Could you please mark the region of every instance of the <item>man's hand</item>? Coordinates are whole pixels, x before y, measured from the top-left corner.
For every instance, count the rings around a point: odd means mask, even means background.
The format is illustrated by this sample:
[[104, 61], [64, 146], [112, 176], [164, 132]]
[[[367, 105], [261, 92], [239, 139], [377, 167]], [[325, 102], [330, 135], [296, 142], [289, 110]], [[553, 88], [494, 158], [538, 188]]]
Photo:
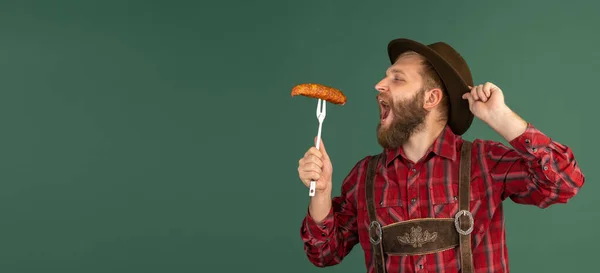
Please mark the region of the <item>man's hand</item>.
[[472, 87], [470, 85], [471, 92], [463, 94], [462, 98], [468, 100], [470, 110], [473, 114], [475, 116], [485, 122], [508, 141], [510, 141], [523, 133], [526, 129], [528, 124], [511, 110], [505, 103], [502, 90], [497, 86], [489, 82]]
[[[331, 210], [332, 202], [331, 196], [332, 188], [332, 174], [333, 170], [331, 161], [323, 143], [321, 140], [320, 150], [317, 150], [314, 146], [310, 148], [298, 162], [298, 171], [300, 179], [308, 188], [310, 185], [310, 181], [316, 181], [316, 187], [315, 196], [310, 199], [309, 208], [309, 214], [316, 223], [321, 223], [327, 216]], [[315, 143], [317, 138], [315, 136]]]
[[300, 179], [308, 188], [311, 180], [316, 182], [316, 192], [330, 192], [332, 185], [332, 164], [326, 150], [323, 142], [321, 140], [321, 146], [319, 151], [314, 146], [309, 148], [302, 158], [298, 161], [298, 173]]
[[477, 117], [486, 123], [490, 118], [490, 116], [500, 114], [501, 111], [506, 111], [507, 106], [505, 105], [504, 98], [502, 91], [499, 87], [489, 82], [472, 87], [470, 85], [471, 92], [463, 94], [462, 99], [468, 99], [470, 111]]

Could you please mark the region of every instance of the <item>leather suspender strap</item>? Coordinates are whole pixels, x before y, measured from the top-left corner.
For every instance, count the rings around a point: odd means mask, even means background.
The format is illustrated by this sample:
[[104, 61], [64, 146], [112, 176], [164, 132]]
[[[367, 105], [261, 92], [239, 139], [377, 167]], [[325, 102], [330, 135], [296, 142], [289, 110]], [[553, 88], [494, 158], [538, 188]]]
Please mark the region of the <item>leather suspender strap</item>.
[[376, 169], [379, 158], [379, 155], [374, 155], [369, 161], [367, 169], [365, 190], [369, 221], [370, 221], [369, 234], [372, 248], [373, 264], [376, 273], [385, 273], [385, 263], [382, 242], [382, 225], [377, 220], [373, 197], [374, 199], [374, 178], [376, 173]]
[[[471, 244], [471, 235], [474, 225], [474, 220], [470, 211], [470, 187], [471, 157], [472, 143], [468, 141], [464, 140], [461, 150], [459, 176], [459, 210], [454, 219], [454, 224], [459, 236], [459, 241], [461, 269], [461, 273], [473, 273], [474, 270], [473, 266]], [[375, 207], [374, 194], [374, 178], [376, 174], [376, 170], [380, 155], [376, 155], [371, 157], [368, 163], [365, 186], [365, 191], [369, 222], [369, 236], [372, 248], [373, 264], [376, 273], [385, 273], [385, 259], [383, 243], [383, 228], [377, 220]], [[387, 230], [392, 234], [396, 231]], [[451, 240], [449, 236], [446, 240]], [[439, 219], [429, 219], [432, 220], [441, 220]], [[452, 217], [448, 220], [452, 221]]]
[[457, 224], [457, 230], [460, 235], [459, 239], [461, 258], [461, 273], [472, 273], [474, 269], [473, 267], [471, 243], [471, 234], [474, 224], [474, 220], [470, 212], [470, 185], [471, 163], [471, 157], [472, 143], [466, 140], [464, 140], [461, 150], [461, 154], [459, 174], [459, 211], [456, 216], [460, 221], [460, 225]]

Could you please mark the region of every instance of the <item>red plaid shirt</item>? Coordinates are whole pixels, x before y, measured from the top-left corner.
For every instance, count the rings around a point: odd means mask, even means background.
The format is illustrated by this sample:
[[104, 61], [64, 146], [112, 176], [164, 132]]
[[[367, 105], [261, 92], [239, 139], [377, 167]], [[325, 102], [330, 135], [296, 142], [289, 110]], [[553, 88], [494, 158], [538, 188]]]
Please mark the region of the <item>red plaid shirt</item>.
[[[565, 203], [577, 193], [584, 183], [584, 177], [569, 147], [553, 141], [530, 124], [525, 132], [510, 142], [512, 149], [498, 142], [475, 139], [472, 152], [470, 207], [475, 224], [472, 234], [473, 261], [475, 272], [509, 272], [502, 201], [508, 198], [517, 203], [533, 205], [544, 208], [557, 203]], [[453, 218], [458, 209], [458, 177], [461, 146], [464, 140], [446, 128], [422, 160], [414, 164], [407, 160], [401, 150], [385, 150], [386, 162], [379, 165], [375, 180], [375, 206], [378, 219], [383, 226], [395, 222], [426, 217], [436, 217]], [[358, 242], [363, 248], [367, 272], [373, 272], [371, 246], [368, 233], [369, 224], [364, 187], [367, 164], [371, 156], [367, 156], [354, 166], [343, 182], [340, 196], [333, 198], [331, 211], [325, 220], [318, 226], [307, 213], [301, 227], [301, 235], [307, 257], [315, 265], [321, 267], [339, 264]], [[386, 256], [386, 267], [388, 273], [437, 272], [460, 272], [460, 251], [456, 248], [437, 253], [415, 256]]]

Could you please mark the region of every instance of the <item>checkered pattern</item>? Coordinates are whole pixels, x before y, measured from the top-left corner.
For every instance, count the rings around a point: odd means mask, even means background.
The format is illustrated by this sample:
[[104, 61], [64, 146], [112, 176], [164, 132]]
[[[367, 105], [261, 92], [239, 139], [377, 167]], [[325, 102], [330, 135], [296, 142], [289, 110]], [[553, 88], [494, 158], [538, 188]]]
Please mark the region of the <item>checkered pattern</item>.
[[[579, 168], [570, 148], [554, 141], [529, 124], [526, 132], [510, 142], [512, 149], [498, 142], [477, 139], [473, 143], [471, 173], [470, 208], [475, 220], [472, 236], [473, 262], [476, 273], [509, 272], [502, 202], [508, 198], [517, 203], [532, 205], [544, 208], [557, 203], [565, 203], [578, 192], [584, 183], [584, 176]], [[460, 151], [463, 140], [447, 127], [421, 161], [413, 163], [406, 159], [401, 149], [383, 151], [385, 162], [380, 162], [375, 179], [375, 205], [378, 219], [383, 226], [405, 220], [427, 217], [453, 218], [458, 210], [458, 194]], [[367, 272], [375, 272], [372, 263], [372, 252], [368, 234], [369, 221], [365, 199], [364, 184], [369, 155], [354, 166], [343, 182], [340, 196], [334, 197], [330, 213], [322, 223], [316, 224], [308, 213], [302, 222], [301, 235], [307, 256], [312, 263], [320, 267], [330, 266], [340, 263], [356, 244], [360, 244], [364, 252]], [[387, 273], [401, 272], [405, 273], [422, 272], [451, 273], [460, 271], [460, 258], [458, 248], [432, 254], [406, 257], [386, 256]]]

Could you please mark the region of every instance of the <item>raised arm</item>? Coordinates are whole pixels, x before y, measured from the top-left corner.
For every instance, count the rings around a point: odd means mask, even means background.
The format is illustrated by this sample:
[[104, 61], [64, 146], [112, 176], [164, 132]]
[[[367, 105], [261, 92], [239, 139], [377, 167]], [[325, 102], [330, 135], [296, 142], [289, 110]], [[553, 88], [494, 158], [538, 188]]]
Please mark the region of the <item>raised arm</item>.
[[510, 198], [517, 203], [529, 204], [544, 208], [556, 203], [565, 203], [576, 194], [583, 185], [585, 179], [570, 148], [553, 140], [517, 115], [505, 104], [502, 89], [489, 82], [471, 88], [470, 92], [464, 94], [463, 99], [468, 99], [471, 112], [486, 123], [510, 143], [513, 149], [496, 142], [485, 142], [484, 148], [487, 155], [485, 168], [496, 183], [494, 188], [501, 190], [502, 199]]
[[530, 124], [528, 124], [525, 132], [510, 141], [511, 148], [497, 142], [490, 142], [485, 146], [487, 163], [489, 167], [491, 176], [495, 183], [500, 183], [498, 188], [502, 190], [502, 199], [509, 198], [517, 203], [533, 205], [544, 208], [556, 203], [565, 203], [574, 196], [584, 184], [585, 178], [577, 163], [572, 151], [569, 147], [554, 141]]
[[[344, 258], [358, 242], [357, 219], [357, 197], [356, 192], [359, 179], [361, 179], [360, 175], [365, 167], [365, 160], [362, 160], [354, 166], [343, 182], [341, 188], [341, 194], [331, 199], [331, 191], [317, 191], [315, 195], [310, 202], [309, 208], [301, 226], [301, 237], [304, 243], [304, 250], [310, 262], [319, 267], [324, 267], [339, 264]], [[320, 211], [316, 206], [321, 206], [328, 207], [328, 212], [315, 218], [311, 215], [311, 211]]]

